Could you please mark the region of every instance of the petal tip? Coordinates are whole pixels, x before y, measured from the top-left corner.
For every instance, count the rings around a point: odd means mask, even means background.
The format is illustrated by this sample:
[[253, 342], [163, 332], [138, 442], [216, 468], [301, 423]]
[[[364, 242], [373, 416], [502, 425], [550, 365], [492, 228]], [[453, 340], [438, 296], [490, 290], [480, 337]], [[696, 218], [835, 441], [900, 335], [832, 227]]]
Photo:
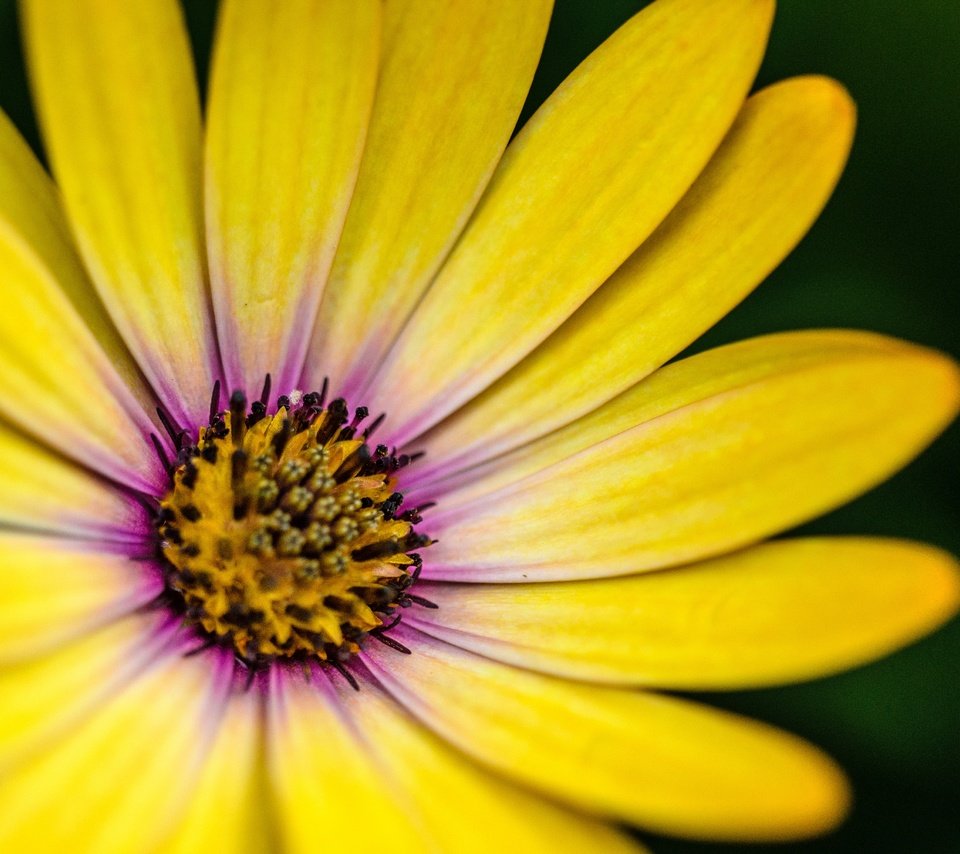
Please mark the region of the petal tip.
[[851, 785], [844, 771], [831, 759], [820, 752], [816, 762], [818, 766], [808, 791], [798, 800], [799, 806], [795, 831], [789, 838], [806, 838], [820, 836], [833, 831], [843, 823], [850, 813], [853, 802], [853, 793]]
[[853, 788], [845, 772], [834, 759], [817, 747], [792, 735], [800, 749], [795, 756], [797, 763], [792, 772], [792, 784], [789, 788], [789, 801], [768, 814], [770, 818], [752, 832], [732, 833], [727, 836], [727, 841], [738, 841], [754, 843], [785, 843], [820, 837], [837, 829], [849, 816], [854, 800]]
[[927, 619], [927, 624], [921, 631], [922, 635], [934, 630], [960, 612], [960, 561], [950, 553], [933, 546], [923, 545], [929, 558], [925, 568], [927, 577], [923, 588], [925, 609], [924, 614]]
[[769, 33], [776, 11], [776, 0], [747, 0], [748, 9], [765, 28]]
[[856, 103], [852, 95], [846, 86], [837, 80], [826, 75], [816, 74], [811, 74], [793, 78], [799, 85], [803, 85], [811, 97], [818, 96], [823, 105], [824, 109], [836, 114], [838, 118], [854, 121], [857, 113]]
[[960, 365], [950, 354], [919, 344], [875, 334], [874, 339], [887, 350], [885, 356], [890, 362], [889, 384], [902, 383], [901, 394], [909, 394], [910, 405], [903, 414], [925, 422], [930, 426], [929, 441], [948, 427], [960, 410]]
[[943, 352], [924, 347], [916, 346], [917, 380], [927, 380], [931, 393], [931, 405], [937, 405], [942, 412], [944, 420], [944, 427], [954, 419], [960, 410], [960, 366], [954, 358]]
[[723, 4], [729, 11], [732, 18], [739, 21], [745, 27], [752, 25], [756, 25], [760, 27], [765, 36], [769, 34], [776, 11], [776, 0], [724, 0]]

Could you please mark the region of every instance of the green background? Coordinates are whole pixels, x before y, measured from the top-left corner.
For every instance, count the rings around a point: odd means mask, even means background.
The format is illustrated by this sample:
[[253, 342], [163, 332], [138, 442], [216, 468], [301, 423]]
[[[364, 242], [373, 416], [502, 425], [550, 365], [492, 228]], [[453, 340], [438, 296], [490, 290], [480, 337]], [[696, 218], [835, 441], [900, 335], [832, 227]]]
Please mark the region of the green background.
[[[859, 105], [859, 129], [849, 167], [830, 205], [804, 242], [760, 289], [691, 349], [697, 350], [766, 332], [807, 327], [863, 327], [911, 339], [960, 355], [960, 216], [960, 72], [960, 4], [955, 0], [782, 0], [757, 87], [798, 73], [826, 73], [845, 83]], [[960, 620], [935, 635], [887, 660], [837, 677], [776, 690], [704, 696], [707, 701], [768, 720], [812, 739], [836, 756], [852, 777], [857, 800], [850, 821], [834, 835], [812, 842], [778, 846], [722, 846], [649, 839], [660, 854], [690, 854], [744, 850], [760, 852], [911, 852], [941, 854], [960, 853], [960, 690]], [[960, 553], [960, 429], [956, 425], [915, 463], [867, 496], [803, 528], [804, 533], [885, 534], [923, 539]], [[637, 0], [558, 0], [545, 51], [523, 116], [528, 116], [577, 63], [644, 3]], [[39, 141], [27, 96], [13, 0], [0, 0], [0, 103], [35, 146]], [[201, 75], [205, 73], [215, 7], [210, 0], [186, 2]]]

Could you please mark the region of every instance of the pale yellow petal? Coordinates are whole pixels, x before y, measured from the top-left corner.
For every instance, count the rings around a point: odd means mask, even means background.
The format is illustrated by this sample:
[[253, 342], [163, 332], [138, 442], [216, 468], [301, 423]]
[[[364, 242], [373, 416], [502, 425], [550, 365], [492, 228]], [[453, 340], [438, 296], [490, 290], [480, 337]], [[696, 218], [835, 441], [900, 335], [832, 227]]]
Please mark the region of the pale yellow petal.
[[[912, 459], [954, 416], [960, 402], [960, 374], [954, 362], [938, 353], [877, 335], [840, 331], [778, 334], [710, 351], [664, 369], [599, 410], [518, 454], [519, 462], [505, 458], [472, 488], [470, 499], [444, 501], [431, 514], [431, 533], [441, 541], [431, 548], [430, 576], [468, 580], [549, 580], [615, 575], [674, 565], [729, 551], [814, 517], [872, 487]], [[506, 482], [498, 491], [484, 492], [498, 478]]]
[[762, 54], [772, 14], [772, 0], [658, 0], [625, 24], [586, 60], [545, 103], [509, 147], [465, 233], [400, 336], [369, 391], [374, 406], [389, 411], [392, 441], [401, 444], [469, 400], [539, 344], [610, 276], [668, 214], [708, 161], [740, 109]]
[[0, 524], [81, 537], [116, 541], [129, 540], [141, 537], [149, 524], [144, 510], [131, 498], [84, 469], [34, 441], [0, 420]]
[[166, 854], [199, 854], [203, 852], [254, 853], [270, 854], [271, 849], [264, 835], [264, 815], [268, 810], [268, 800], [260, 773], [261, 749], [262, 698], [258, 693], [251, 691], [232, 695], [219, 723], [212, 747], [196, 778], [196, 787], [191, 794], [183, 816], [159, 849]]
[[552, 5], [550, 0], [393, 0], [385, 5], [384, 48], [376, 102], [356, 190], [321, 307], [307, 370], [307, 387], [318, 388], [327, 375], [341, 391], [357, 387], [378, 364], [466, 222], [503, 151], [518, 116], [538, 60]]
[[110, 0], [24, 0], [21, 7], [28, 61], [44, 139], [80, 251], [106, 307], [153, 387], [174, 416], [184, 422], [201, 421], [209, 402], [211, 378], [219, 373], [204, 270], [200, 169], [200, 113], [189, 43], [176, 0], [145, 0], [119, 4]]
[[842, 819], [848, 799], [845, 781], [833, 763], [813, 747], [774, 728], [674, 698], [570, 682], [510, 667], [462, 650], [400, 626], [394, 635], [415, 651], [409, 656], [376, 647], [365, 653], [377, 678], [426, 724], [480, 762], [513, 779], [586, 810], [673, 835], [712, 839], [751, 840], [791, 839], [824, 831]]
[[381, 850], [385, 840], [390, 840], [390, 849], [401, 854], [417, 854], [423, 850], [419, 842], [420, 833], [403, 808], [384, 786], [383, 778], [360, 733], [344, 715], [324, 672], [315, 672], [309, 685], [300, 673], [283, 674], [271, 673], [273, 686], [268, 702], [268, 767], [275, 798], [284, 852], [310, 854], [319, 850], [373, 852]]
[[0, 776], [31, 753], [55, 743], [136, 678], [143, 668], [149, 664], [169, 641], [171, 632], [165, 614], [155, 611], [129, 615], [57, 648], [47, 655], [14, 664], [4, 663], [0, 670]]
[[492, 774], [445, 743], [394, 703], [375, 683], [364, 683], [359, 693], [340, 686], [338, 693], [348, 719], [355, 721], [380, 768], [384, 790], [403, 800], [424, 828], [423, 850], [464, 854], [485, 854], [492, 851], [522, 851], [531, 854], [554, 854], [559, 851], [621, 852], [639, 854], [646, 849], [606, 825], [536, 796]]
[[791, 682], [832, 673], [878, 658], [929, 632], [950, 617], [960, 604], [960, 575], [955, 559], [933, 548], [904, 541], [839, 538], [776, 541], [696, 565], [625, 578], [527, 585], [420, 584], [416, 591], [441, 607], [406, 614], [407, 622], [449, 642], [508, 663], [578, 679], [689, 690], [736, 689]]
[[3, 342], [3, 356], [0, 360], [0, 415], [69, 456], [129, 485], [144, 488], [155, 482], [160, 468], [153, 454], [143, 454], [142, 438], [152, 427], [141, 405], [148, 395], [97, 302], [72, 246], [53, 186], [9, 120], [0, 113], [0, 267], [3, 271], [3, 310], [0, 314], [0, 338]]
[[18, 243], [22, 250], [34, 253], [66, 295], [74, 311], [94, 335], [110, 366], [144, 405], [150, 401], [150, 394], [137, 367], [108, 316], [78, 256], [63, 209], [59, 193], [49, 176], [7, 116], [0, 111], [0, 232], [5, 240]]
[[280, 4], [256, 0], [227, 0], [221, 7], [212, 65], [206, 141], [206, 204], [211, 280], [219, 340], [228, 384], [257, 394], [268, 372], [280, 392], [289, 392], [299, 381], [317, 307], [341, 233], [359, 167], [377, 76], [381, 5], [375, 0], [285, 0]]
[[173, 651], [144, 670], [136, 681], [103, 705], [64, 739], [51, 745], [41, 754], [6, 773], [0, 786], [0, 849], [7, 851], [93, 851], [109, 854], [150, 850], [179, 818], [196, 784], [194, 779], [214, 737], [224, 699], [223, 680], [214, 676], [209, 657], [186, 658]]
[[89, 542], [8, 532], [0, 532], [0, 661], [19, 660], [46, 650], [145, 604], [162, 590], [162, 580], [156, 569], [147, 564], [131, 560], [128, 546], [124, 554]]
[[429, 467], [449, 470], [518, 446], [575, 419], [634, 384], [693, 341], [749, 293], [797, 243], [823, 207], [840, 174], [852, 140], [855, 110], [847, 94], [833, 80], [804, 76], [771, 86], [749, 99], [727, 137], [697, 181], [662, 225], [576, 313], [524, 361], [417, 443], [429, 449]]
[[676, 410], [753, 385], [781, 373], [817, 367], [836, 358], [855, 356], [865, 348], [870, 352], [880, 347], [882, 352], [889, 339], [870, 333], [830, 330], [804, 330], [756, 337], [722, 347], [667, 365], [617, 397], [572, 423], [522, 447], [479, 464], [462, 473], [454, 472], [437, 483], [422, 486], [414, 480], [403, 491], [413, 501], [420, 500], [422, 491], [433, 497], [442, 496], [441, 509], [431, 511], [431, 523], [442, 513], [451, 513], [492, 493], [642, 424], [653, 421]]

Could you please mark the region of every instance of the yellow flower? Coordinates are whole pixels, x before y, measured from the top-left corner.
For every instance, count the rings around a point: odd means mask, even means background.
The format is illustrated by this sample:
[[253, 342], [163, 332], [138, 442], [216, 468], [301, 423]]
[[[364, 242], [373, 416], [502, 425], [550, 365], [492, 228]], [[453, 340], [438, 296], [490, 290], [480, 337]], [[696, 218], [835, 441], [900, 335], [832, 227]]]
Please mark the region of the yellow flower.
[[761, 337], [662, 366], [746, 295], [797, 243], [830, 194], [849, 149], [855, 114], [846, 92], [824, 77], [797, 77], [748, 96], [772, 19], [773, 0], [657, 0], [600, 46], [510, 141], [551, 14], [548, 0], [224, 0], [204, 124], [181, 14], [173, 0], [24, 0], [22, 11], [32, 80], [56, 189], [7, 119], [0, 120], [0, 269], [4, 270], [0, 373], [0, 851], [638, 851], [616, 823], [703, 839], [784, 839], [822, 832], [842, 818], [849, 798], [842, 773], [814, 747], [766, 726], [657, 692], [767, 686], [833, 672], [879, 656], [931, 630], [958, 608], [956, 562], [926, 545], [874, 539], [804, 538], [759, 542], [868, 490], [919, 452], [958, 411], [958, 368], [941, 354], [865, 332], [809, 331]]

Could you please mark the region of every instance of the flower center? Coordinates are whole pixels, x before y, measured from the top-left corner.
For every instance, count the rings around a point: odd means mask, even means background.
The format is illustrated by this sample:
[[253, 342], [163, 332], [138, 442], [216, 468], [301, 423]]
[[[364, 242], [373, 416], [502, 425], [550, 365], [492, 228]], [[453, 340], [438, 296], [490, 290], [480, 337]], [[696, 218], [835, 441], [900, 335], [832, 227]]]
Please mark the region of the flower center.
[[325, 405], [323, 393], [280, 397], [274, 414], [268, 414], [265, 397], [248, 408], [244, 394], [235, 392], [226, 411], [217, 413], [219, 393], [215, 388], [209, 425], [200, 428], [195, 446], [184, 446], [181, 434], [177, 459], [171, 466], [171, 487], [162, 501], [157, 525], [162, 553], [167, 562], [167, 589], [181, 598], [186, 619], [207, 635], [209, 642], [231, 643], [241, 661], [253, 668], [279, 657], [307, 656], [337, 664], [359, 650], [359, 641], [369, 632], [381, 638], [392, 611], [415, 602], [430, 604], [405, 592], [420, 571], [420, 556], [412, 551], [431, 542], [413, 529], [420, 519], [416, 509], [399, 513], [403, 498], [394, 489], [396, 471], [411, 460], [380, 445], [371, 452], [366, 442], [372, 430], [356, 433], [368, 410], [359, 407], [352, 418], [342, 398]]

